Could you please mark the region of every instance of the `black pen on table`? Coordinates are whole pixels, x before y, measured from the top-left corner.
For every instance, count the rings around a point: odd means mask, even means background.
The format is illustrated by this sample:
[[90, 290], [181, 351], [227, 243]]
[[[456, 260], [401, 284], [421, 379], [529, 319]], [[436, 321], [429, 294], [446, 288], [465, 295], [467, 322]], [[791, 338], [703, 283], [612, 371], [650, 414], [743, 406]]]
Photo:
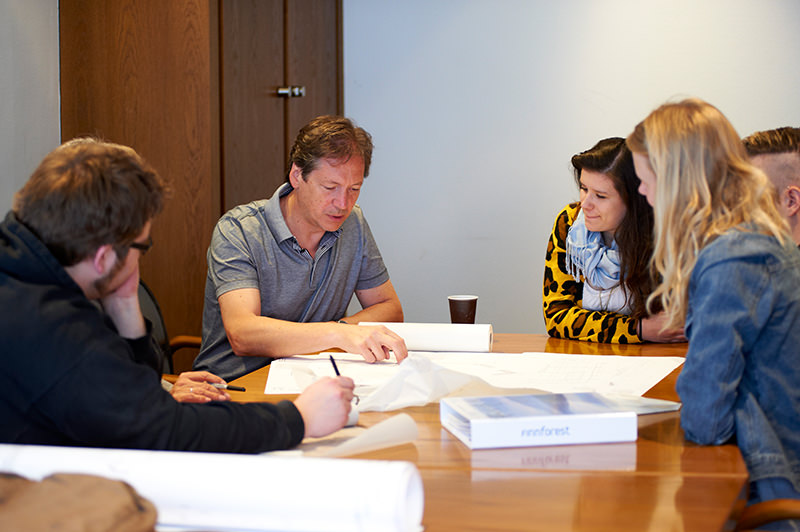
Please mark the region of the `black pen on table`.
[[247, 390], [243, 387], [228, 384], [218, 383], [210, 383], [212, 386], [218, 389], [225, 389], [227, 390], [244, 392]]

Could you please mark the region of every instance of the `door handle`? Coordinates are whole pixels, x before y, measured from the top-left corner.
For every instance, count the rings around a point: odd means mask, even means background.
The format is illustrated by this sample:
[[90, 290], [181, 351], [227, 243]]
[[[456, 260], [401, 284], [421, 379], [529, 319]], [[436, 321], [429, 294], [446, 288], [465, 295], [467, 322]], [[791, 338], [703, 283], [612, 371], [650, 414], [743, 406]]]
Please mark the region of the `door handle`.
[[285, 87], [281, 87], [277, 88], [276, 92], [277, 96], [282, 97], [288, 98], [297, 97], [301, 97], [305, 96], [306, 90], [304, 86], [289, 86]]

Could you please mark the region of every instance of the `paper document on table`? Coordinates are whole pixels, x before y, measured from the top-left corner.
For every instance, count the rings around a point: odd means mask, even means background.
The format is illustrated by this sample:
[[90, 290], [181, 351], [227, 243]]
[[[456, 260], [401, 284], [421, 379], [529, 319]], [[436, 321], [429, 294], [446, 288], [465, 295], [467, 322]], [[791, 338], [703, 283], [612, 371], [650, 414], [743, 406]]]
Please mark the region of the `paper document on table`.
[[302, 452], [303, 456], [320, 457], [345, 457], [414, 442], [418, 435], [418, 428], [412, 417], [402, 412], [367, 428], [359, 426], [345, 428], [323, 438], [306, 438], [296, 449]]
[[452, 370], [437, 364], [425, 353], [412, 352], [407, 359], [400, 364], [384, 361], [368, 364], [358, 355], [343, 353], [324, 353], [319, 355], [285, 358], [273, 361], [264, 393], [271, 394], [286, 394], [297, 393], [321, 377], [334, 375], [329, 356], [334, 356], [341, 374], [352, 377], [356, 384], [355, 393], [360, 399], [357, 407], [360, 412], [394, 410], [410, 406], [421, 406], [449, 395], [480, 395], [542, 392], [531, 388], [518, 389], [499, 388], [474, 375]]
[[[158, 513], [158, 528], [184, 528], [208, 531], [234, 530], [261, 531], [365, 531], [382, 530], [402, 532], [420, 529], [424, 498], [422, 480], [416, 467], [411, 462], [321, 458], [303, 458], [217, 453], [154, 451], [0, 444], [0, 470], [37, 480], [56, 472], [92, 474], [125, 481], [156, 506]], [[363, 492], [365, 486], [381, 496], [370, 499], [369, 504], [355, 494]]]
[[[411, 352], [408, 359], [399, 364], [392, 361], [382, 361], [368, 365], [359, 355], [344, 353], [333, 353], [341, 374], [352, 378], [356, 384], [355, 392], [360, 398], [359, 411], [389, 410], [432, 402], [466, 387], [485, 387], [565, 393], [589, 391], [640, 396], [684, 362], [683, 357], [604, 356], [549, 353], [445, 353]], [[272, 361], [265, 393], [270, 394], [300, 393], [304, 388], [321, 377], [335, 375], [329, 359], [331, 352], [318, 355], [285, 358]], [[490, 395], [479, 391], [473, 395]]]
[[440, 366], [429, 358], [413, 356], [404, 361], [390, 378], [383, 381], [373, 391], [362, 398], [358, 405], [359, 412], [376, 411], [390, 411], [412, 406], [419, 406], [438, 401], [444, 397], [455, 396], [486, 395], [527, 394], [546, 393], [540, 390], [533, 389], [501, 388], [494, 386], [477, 376]]
[[394, 360], [376, 362], [368, 365], [360, 355], [339, 352], [298, 356], [276, 359], [271, 362], [265, 390], [265, 394], [293, 394], [300, 393], [308, 386], [320, 378], [327, 376], [337, 376], [330, 361], [330, 356], [333, 356], [340, 373], [353, 379], [356, 384], [355, 394], [362, 398], [368, 395], [379, 385], [393, 376], [400, 367]]

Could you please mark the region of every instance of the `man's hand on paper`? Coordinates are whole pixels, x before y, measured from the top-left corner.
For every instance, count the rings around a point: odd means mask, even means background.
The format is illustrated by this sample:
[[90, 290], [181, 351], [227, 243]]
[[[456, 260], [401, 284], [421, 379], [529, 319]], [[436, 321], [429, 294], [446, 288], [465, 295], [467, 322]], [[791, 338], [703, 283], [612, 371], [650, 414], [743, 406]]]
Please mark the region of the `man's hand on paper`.
[[371, 363], [382, 360], [388, 360], [393, 352], [398, 363], [407, 358], [408, 352], [404, 339], [384, 326], [359, 326], [344, 324], [340, 327], [340, 336], [337, 346], [347, 352], [361, 355], [365, 361]]
[[342, 428], [347, 421], [354, 395], [354, 383], [352, 379], [344, 376], [337, 377], [324, 377], [307, 387], [294, 402], [304, 421], [306, 437], [322, 437]]

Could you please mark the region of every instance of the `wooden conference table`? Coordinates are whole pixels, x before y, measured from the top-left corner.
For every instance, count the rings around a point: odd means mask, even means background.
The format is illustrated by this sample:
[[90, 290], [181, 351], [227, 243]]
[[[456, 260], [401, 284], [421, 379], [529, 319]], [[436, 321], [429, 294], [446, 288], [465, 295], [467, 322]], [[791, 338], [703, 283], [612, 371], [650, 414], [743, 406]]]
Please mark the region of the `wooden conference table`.
[[[426, 532], [503, 530], [508, 531], [640, 531], [652, 530], [705, 532], [731, 529], [747, 480], [746, 467], [736, 445], [703, 447], [684, 440], [677, 412], [640, 416], [638, 439], [635, 443], [516, 448], [472, 451], [440, 426], [438, 404], [402, 409], [416, 420], [420, 435], [415, 443], [357, 455], [362, 459], [405, 460], [417, 464], [425, 489], [424, 527]], [[531, 334], [495, 334], [493, 352], [550, 352], [607, 355], [649, 356], [684, 356], [687, 344], [608, 345], [557, 339]], [[291, 396], [264, 395], [268, 366], [231, 382], [246, 387], [247, 392], [231, 392], [232, 401], [277, 401]], [[646, 393], [648, 397], [676, 400], [675, 384], [680, 367]], [[367, 412], [360, 415], [359, 425], [370, 426], [398, 412]], [[353, 493], [369, 504], [369, 498], [382, 496], [365, 487], [362, 493]]]

